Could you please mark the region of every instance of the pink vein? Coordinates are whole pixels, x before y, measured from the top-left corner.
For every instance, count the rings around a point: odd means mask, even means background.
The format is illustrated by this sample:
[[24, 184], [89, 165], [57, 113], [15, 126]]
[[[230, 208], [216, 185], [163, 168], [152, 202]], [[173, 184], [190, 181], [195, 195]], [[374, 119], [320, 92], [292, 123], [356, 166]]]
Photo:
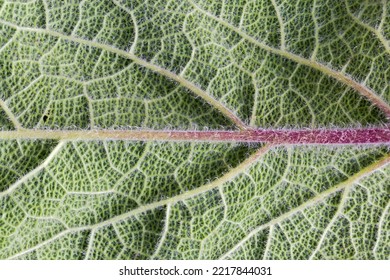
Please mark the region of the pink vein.
[[0, 131], [0, 139], [55, 139], [72, 141], [85, 140], [121, 140], [144, 141], [196, 141], [219, 142], [265, 142], [273, 144], [327, 144], [331, 145], [336, 144], [390, 144], [390, 127], [383, 127], [381, 128], [336, 129], [296, 129], [292, 130], [286, 129], [262, 129], [238, 131], [170, 131], [144, 130], [72, 130], [66, 131], [25, 129], [17, 131]]
[[379, 108], [386, 115], [387, 119], [390, 119], [390, 105], [385, 101], [376, 93], [366, 86], [359, 83], [343, 73], [335, 70], [326, 65], [320, 63], [300, 56], [282, 49], [278, 49], [259, 41], [233, 25], [209, 12], [203, 9], [192, 1], [189, 1], [194, 8], [201, 13], [214, 20], [231, 30], [238, 34], [243, 38], [265, 50], [270, 52], [287, 58], [300, 64], [302, 64], [312, 68], [320, 71], [330, 76], [352, 88], [365, 97], [373, 104]]

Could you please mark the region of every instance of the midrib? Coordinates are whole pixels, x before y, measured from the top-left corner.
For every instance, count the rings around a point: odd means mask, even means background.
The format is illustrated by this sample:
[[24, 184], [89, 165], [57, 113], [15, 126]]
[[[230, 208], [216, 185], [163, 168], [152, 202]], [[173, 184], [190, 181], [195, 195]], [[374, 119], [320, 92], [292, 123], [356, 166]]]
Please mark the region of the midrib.
[[390, 145], [390, 127], [380, 127], [376, 128], [335, 129], [257, 129], [238, 131], [191, 131], [169, 130], [73, 130], [65, 130], [23, 129], [12, 131], [0, 131], [0, 139], [6, 140], [19, 139], [52, 139], [68, 141], [102, 141], [117, 140], [140, 141], [163, 141], [186, 142], [241, 142], [281, 144], [285, 145], [308, 144], [337, 145], [360, 144], [385, 144]]

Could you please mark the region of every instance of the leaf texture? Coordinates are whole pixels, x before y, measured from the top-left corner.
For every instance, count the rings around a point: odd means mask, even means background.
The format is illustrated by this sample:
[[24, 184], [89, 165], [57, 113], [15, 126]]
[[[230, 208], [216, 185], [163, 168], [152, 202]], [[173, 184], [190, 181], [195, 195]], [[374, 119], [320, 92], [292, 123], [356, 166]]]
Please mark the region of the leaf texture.
[[[0, 259], [11, 259], [390, 259], [390, 129], [390, 1], [323, 0], [307, 1], [257, 0], [185, 0], [138, 1], [134, 0], [64, 0], [0, 0]], [[299, 145], [287, 136], [281, 144], [266, 134], [289, 132], [288, 136], [306, 130], [330, 135], [332, 129], [342, 131], [349, 137], [361, 130], [381, 131], [380, 142], [330, 138], [315, 145], [302, 135]], [[245, 139], [261, 130], [266, 131], [264, 141]], [[244, 138], [233, 138], [230, 133], [242, 133]]]

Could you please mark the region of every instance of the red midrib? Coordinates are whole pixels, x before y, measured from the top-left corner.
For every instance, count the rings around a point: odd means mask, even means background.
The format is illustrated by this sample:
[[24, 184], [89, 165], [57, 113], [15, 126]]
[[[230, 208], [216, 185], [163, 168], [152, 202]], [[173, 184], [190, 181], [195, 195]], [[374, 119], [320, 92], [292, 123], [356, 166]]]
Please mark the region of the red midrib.
[[[381, 144], [385, 143], [390, 144], [390, 128], [370, 128], [366, 129], [326, 129], [310, 130], [306, 129], [298, 130], [282, 130], [264, 129], [240, 131], [189, 131], [187, 132], [183, 131], [165, 132], [169, 134], [169, 138], [173, 140], [188, 140], [228, 142], [232, 141], [237, 142], [266, 142], [276, 144], [376, 144], [374, 143]], [[164, 133], [160, 136], [165, 136]]]
[[189, 131], [167, 130], [80, 130], [41, 130], [27, 129], [15, 131], [0, 131], [0, 139], [55, 139], [72, 141], [83, 140], [121, 140], [144, 141], [192, 141], [215, 142], [265, 142], [273, 144], [374, 144], [386, 144], [390, 145], [390, 127], [382, 127], [380, 128], [333, 129], [251, 129], [239, 131]]

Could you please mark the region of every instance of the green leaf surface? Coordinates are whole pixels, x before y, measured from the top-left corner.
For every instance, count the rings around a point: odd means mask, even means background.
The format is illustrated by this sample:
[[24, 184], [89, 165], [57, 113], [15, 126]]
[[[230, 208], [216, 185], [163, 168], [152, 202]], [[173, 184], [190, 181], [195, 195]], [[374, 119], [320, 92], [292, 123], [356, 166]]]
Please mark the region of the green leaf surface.
[[[0, 0], [0, 259], [390, 259], [390, 45], [390, 1], [319, 0], [311, 1], [269, 0], [167, 0], [151, 1], [121, 0]], [[369, 128], [382, 129], [381, 141], [366, 139], [335, 139], [331, 131], [349, 131], [349, 136]], [[309, 138], [292, 139], [303, 130], [324, 131], [325, 145], [314, 145]], [[271, 136], [282, 131], [290, 131], [283, 144], [276, 142]], [[247, 137], [261, 130], [265, 131], [264, 143]], [[240, 140], [228, 132], [242, 133]]]

